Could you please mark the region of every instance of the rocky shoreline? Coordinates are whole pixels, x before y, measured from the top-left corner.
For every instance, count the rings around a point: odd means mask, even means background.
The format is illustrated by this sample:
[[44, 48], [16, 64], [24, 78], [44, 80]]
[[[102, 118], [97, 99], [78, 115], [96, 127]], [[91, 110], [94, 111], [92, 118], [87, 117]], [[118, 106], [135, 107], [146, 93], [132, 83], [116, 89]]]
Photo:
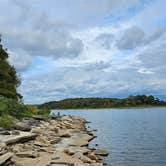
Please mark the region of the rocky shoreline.
[[104, 165], [103, 161], [102, 156], [107, 156], [109, 152], [106, 150], [97, 149], [93, 148], [89, 148], [89, 142], [95, 138], [92, 131], [89, 131], [86, 127], [86, 123], [89, 123], [84, 119], [79, 117], [73, 116], [58, 116], [56, 117], [44, 118], [38, 117], [25, 119], [20, 122], [16, 122], [13, 129], [9, 131], [0, 129], [0, 165], [5, 166], [102, 166]]

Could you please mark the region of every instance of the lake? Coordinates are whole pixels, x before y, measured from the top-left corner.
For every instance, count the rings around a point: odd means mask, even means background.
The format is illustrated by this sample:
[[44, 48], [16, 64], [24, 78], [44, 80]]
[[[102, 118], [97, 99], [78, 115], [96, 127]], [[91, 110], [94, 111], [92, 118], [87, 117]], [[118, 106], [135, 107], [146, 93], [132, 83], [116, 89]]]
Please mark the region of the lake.
[[[128, 109], [110, 109], [78, 110], [60, 110], [61, 114], [77, 115], [83, 117], [92, 122], [93, 123], [87, 124], [92, 128], [97, 129], [97, 133], [96, 131], [95, 134], [97, 138], [93, 140], [90, 146], [95, 146], [95, 144], [98, 144], [98, 148], [108, 149], [110, 151], [110, 155], [105, 158], [105, 163], [106, 162], [108, 166], [166, 166], [166, 107], [158, 108], [150, 108]], [[59, 112], [55, 110], [54, 112]]]

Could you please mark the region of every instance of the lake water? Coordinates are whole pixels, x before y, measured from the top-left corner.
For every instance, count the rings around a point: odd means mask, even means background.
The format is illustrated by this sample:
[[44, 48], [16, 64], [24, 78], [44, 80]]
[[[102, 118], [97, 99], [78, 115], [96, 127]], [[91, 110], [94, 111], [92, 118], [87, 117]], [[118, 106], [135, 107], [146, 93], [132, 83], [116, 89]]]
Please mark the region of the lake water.
[[60, 110], [61, 114], [65, 114], [76, 115], [83, 117], [92, 122], [89, 126], [98, 130], [95, 134], [98, 137], [92, 141], [91, 146], [98, 144], [98, 148], [102, 148], [110, 150], [110, 154], [105, 160], [108, 166], [166, 166], [166, 107], [161, 108], [155, 108], [133, 109], [107, 109], [85, 110]]

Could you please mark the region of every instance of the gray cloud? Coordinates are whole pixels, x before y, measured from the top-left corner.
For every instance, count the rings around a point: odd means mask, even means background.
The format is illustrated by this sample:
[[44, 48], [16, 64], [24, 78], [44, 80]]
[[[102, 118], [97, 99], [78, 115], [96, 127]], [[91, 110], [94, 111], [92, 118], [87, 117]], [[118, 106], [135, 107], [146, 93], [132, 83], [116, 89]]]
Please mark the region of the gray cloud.
[[28, 55], [22, 53], [18, 54], [17, 55], [10, 52], [9, 53], [9, 62], [13, 65], [15, 66], [18, 71], [23, 71], [30, 67], [32, 64], [32, 57]]
[[111, 47], [111, 45], [114, 40], [114, 36], [112, 34], [108, 33], [102, 33], [104, 34], [99, 34], [101, 35], [97, 36], [95, 40], [97, 41], [95, 42], [97, 42], [103, 47], [106, 49], [110, 49]]
[[159, 37], [162, 37], [165, 33], [166, 35], [166, 26], [162, 26], [158, 27], [150, 36], [149, 35], [145, 41], [145, 44], [150, 44], [150, 43], [159, 39], [161, 38]]
[[128, 50], [133, 49], [143, 44], [145, 38], [145, 34], [143, 30], [137, 27], [132, 27], [128, 29], [127, 29], [124, 33], [121, 38], [116, 41], [117, 47], [121, 50]]
[[[9, 50], [15, 54], [15, 58], [11, 57], [11, 61], [15, 64], [18, 69], [26, 67], [28, 68], [31, 64], [29, 61], [24, 65], [21, 66], [17, 61], [22, 55], [18, 55], [22, 52], [26, 55], [31, 55], [31, 57], [36, 56], [43, 56], [47, 57], [50, 56], [56, 59], [59, 58], [72, 58], [76, 57], [80, 54], [83, 49], [83, 43], [80, 39], [72, 37], [69, 26], [65, 23], [51, 19], [45, 12], [39, 11], [35, 11], [28, 3], [18, 0], [8, 1], [14, 5], [8, 7], [12, 9], [11, 11], [10, 18], [14, 19], [8, 22], [4, 21], [0, 22], [0, 31], [2, 35], [4, 40], [3, 40], [5, 47], [9, 48]], [[15, 12], [17, 8], [19, 10]], [[4, 18], [3, 14], [1, 17]], [[5, 17], [9, 18], [7, 15]]]
[[145, 67], [157, 72], [162, 72], [166, 69], [165, 65], [166, 57], [166, 43], [159, 43], [161, 44], [156, 46], [154, 45], [153, 45], [150, 47], [146, 49], [141, 53], [138, 56], [138, 57], [140, 60], [142, 65]]
[[92, 63], [86, 64], [83, 65], [83, 69], [88, 70], [88, 71], [91, 70], [103, 70], [108, 68], [112, 65], [109, 63], [107, 63], [103, 61], [97, 61], [96, 63]]
[[118, 49], [123, 50], [131, 50], [141, 46], [145, 46], [150, 44], [155, 41], [158, 40], [166, 34], [166, 28], [165, 26], [161, 26], [157, 28], [149, 34], [145, 34], [145, 32], [141, 29], [138, 27], [134, 26], [126, 30], [120, 38], [116, 41], [116, 46], [117, 44]]

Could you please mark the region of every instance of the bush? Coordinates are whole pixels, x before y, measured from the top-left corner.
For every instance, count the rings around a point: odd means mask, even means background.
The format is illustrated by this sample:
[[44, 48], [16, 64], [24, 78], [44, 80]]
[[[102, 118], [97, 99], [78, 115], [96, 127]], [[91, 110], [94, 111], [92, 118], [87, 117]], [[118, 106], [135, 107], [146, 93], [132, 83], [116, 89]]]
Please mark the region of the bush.
[[39, 115], [42, 116], [48, 117], [50, 113], [51, 112], [46, 109], [40, 109], [35, 105], [26, 105], [27, 108], [29, 112], [30, 112], [35, 116]]
[[13, 99], [1, 98], [0, 101], [0, 116], [4, 115], [2, 114], [7, 114], [14, 117], [18, 119], [20, 119], [24, 117], [32, 117], [33, 115], [34, 114], [30, 111], [29, 110], [23, 103], [18, 102], [18, 101]]
[[0, 127], [7, 128], [11, 128], [13, 125], [13, 118], [7, 114], [3, 114], [0, 118]]

